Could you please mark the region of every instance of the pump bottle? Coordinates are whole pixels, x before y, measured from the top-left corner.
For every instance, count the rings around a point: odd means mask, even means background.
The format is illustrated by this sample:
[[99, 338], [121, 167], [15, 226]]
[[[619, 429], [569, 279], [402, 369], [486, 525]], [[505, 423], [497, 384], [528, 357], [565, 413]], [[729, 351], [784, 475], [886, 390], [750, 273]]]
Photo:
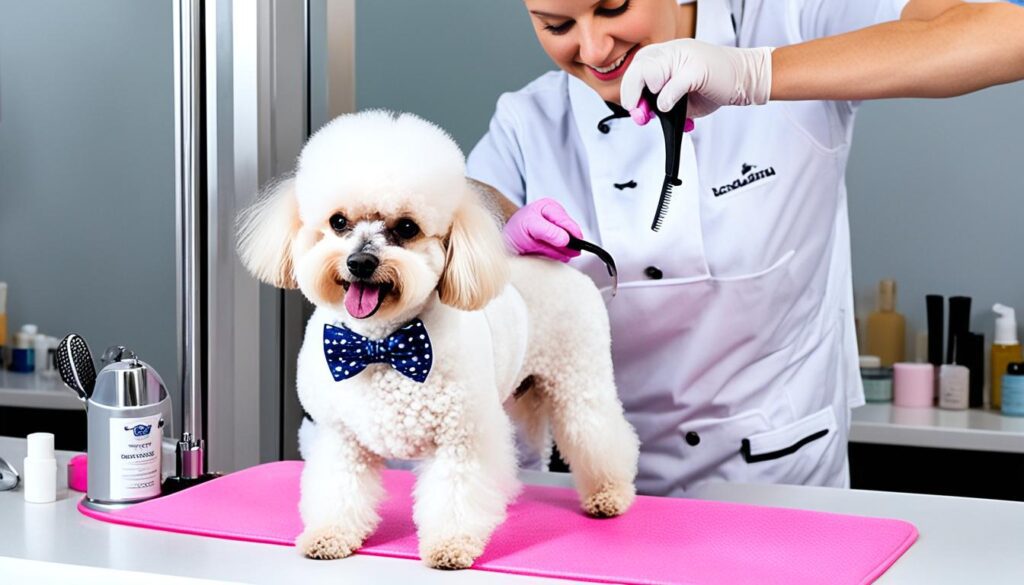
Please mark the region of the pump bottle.
[[999, 410], [1002, 402], [1002, 377], [1007, 372], [1007, 368], [1010, 363], [1023, 361], [1022, 356], [1022, 349], [1018, 340], [1015, 313], [1013, 308], [998, 303], [993, 306], [993, 310], [997, 315], [995, 322], [995, 334], [990, 356], [991, 392], [991, 407]]

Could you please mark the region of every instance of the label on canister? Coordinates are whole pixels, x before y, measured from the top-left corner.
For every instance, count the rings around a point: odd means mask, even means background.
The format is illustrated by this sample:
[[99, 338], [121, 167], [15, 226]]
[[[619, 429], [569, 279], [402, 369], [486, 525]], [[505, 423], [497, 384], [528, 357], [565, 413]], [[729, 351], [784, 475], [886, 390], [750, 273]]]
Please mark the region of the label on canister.
[[113, 418], [109, 420], [110, 458], [110, 497], [114, 500], [134, 500], [152, 497], [160, 494], [162, 431], [159, 426], [161, 415], [158, 413], [150, 416], [130, 418]]

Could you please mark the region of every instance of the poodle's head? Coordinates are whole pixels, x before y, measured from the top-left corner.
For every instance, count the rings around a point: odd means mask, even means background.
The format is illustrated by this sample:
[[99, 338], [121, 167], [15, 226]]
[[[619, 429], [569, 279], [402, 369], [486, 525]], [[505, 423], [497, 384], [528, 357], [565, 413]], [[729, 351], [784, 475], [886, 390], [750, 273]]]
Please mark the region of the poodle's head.
[[413, 115], [377, 111], [340, 116], [315, 133], [302, 150], [294, 178], [277, 182], [239, 218], [239, 245], [242, 262], [258, 279], [282, 288], [299, 288], [312, 303], [355, 318], [385, 321], [407, 320], [416, 315], [436, 292], [442, 302], [463, 310], [478, 310], [501, 291], [508, 279], [507, 259], [498, 224], [475, 187], [466, 179], [464, 157], [454, 141], [440, 128]]

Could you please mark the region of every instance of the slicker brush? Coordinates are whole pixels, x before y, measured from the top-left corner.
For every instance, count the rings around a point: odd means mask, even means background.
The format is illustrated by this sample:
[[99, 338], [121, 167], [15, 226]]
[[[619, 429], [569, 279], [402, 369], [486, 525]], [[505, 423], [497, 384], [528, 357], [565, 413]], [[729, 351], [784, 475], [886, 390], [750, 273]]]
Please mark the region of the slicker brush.
[[84, 339], [76, 334], [69, 334], [58, 345], [56, 356], [56, 364], [62, 379], [67, 386], [76, 392], [83, 401], [89, 400], [95, 385], [97, 375], [91, 353]]

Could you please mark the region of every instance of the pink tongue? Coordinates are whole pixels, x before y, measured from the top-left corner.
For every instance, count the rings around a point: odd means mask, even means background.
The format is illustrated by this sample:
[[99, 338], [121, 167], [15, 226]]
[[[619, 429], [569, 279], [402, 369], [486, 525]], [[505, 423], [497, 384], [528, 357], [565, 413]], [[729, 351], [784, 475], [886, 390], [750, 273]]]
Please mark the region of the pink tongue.
[[344, 301], [346, 308], [351, 315], [356, 318], [364, 318], [371, 314], [376, 308], [378, 304], [379, 288], [376, 286], [352, 282], [346, 293]]

